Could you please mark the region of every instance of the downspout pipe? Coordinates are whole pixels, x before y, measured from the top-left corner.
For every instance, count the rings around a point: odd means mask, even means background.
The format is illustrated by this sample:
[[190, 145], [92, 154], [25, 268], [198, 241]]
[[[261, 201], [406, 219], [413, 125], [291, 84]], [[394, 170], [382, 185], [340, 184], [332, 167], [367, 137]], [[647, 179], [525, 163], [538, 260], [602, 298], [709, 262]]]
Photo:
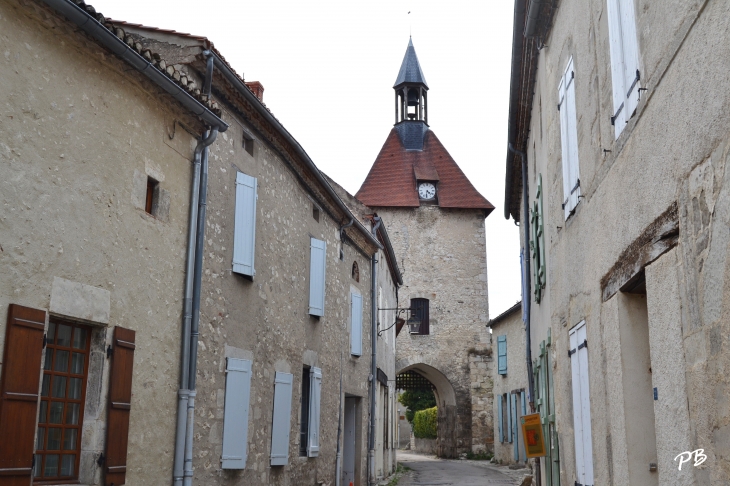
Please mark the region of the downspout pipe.
[[[377, 280], [377, 252], [372, 256], [371, 263], [371, 360], [371, 375], [370, 386], [371, 390], [370, 403], [370, 425], [368, 439], [368, 469], [369, 485], [376, 485], [375, 462], [376, 409], [377, 377], [377, 302], [376, 298]], [[380, 217], [376, 216], [372, 218], [375, 224], [372, 229], [373, 238], [377, 240], [377, 232], [383, 222]]]
[[534, 414], [534, 395], [533, 370], [531, 352], [531, 328], [530, 324], [531, 308], [531, 281], [529, 245], [530, 239], [529, 196], [528, 177], [527, 173], [528, 167], [526, 153], [515, 149], [510, 142], [508, 146], [509, 151], [520, 156], [522, 164], [522, 178], [523, 216], [521, 224], [524, 234], [524, 272], [526, 295], [521, 296], [525, 307], [526, 358], [528, 375], [528, 400], [530, 404], [531, 410]]
[[[207, 170], [208, 154], [207, 147], [214, 142], [219, 131], [217, 127], [205, 133], [194, 149], [193, 168], [193, 176], [191, 192], [186, 272], [185, 283], [181, 359], [180, 388], [178, 394], [178, 408], [173, 470], [173, 482], [175, 486], [183, 486], [187, 471], [186, 463], [188, 436], [190, 437], [190, 449], [192, 453], [192, 439], [191, 382], [190, 378], [193, 377], [192, 387], [192, 406], [194, 411], [194, 379], [197, 369], [197, 345], [200, 286], [200, 282], [197, 270], [203, 265], [198, 262], [198, 242], [203, 243], [202, 239], [198, 240], [200, 218], [202, 175], [202, 162], [205, 161], [205, 191], [207, 195]], [[194, 359], [192, 338], [194, 334]], [[203, 208], [203, 222], [206, 214]], [[197, 283], [197, 300], [195, 289]], [[213, 68], [210, 61], [209, 68]]]

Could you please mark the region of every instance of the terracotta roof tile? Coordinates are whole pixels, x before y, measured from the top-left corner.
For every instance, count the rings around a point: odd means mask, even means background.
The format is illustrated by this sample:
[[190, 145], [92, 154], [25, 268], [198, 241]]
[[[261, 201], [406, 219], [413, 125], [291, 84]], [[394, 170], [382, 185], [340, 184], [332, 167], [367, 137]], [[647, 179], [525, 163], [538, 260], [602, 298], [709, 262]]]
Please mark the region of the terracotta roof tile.
[[415, 174], [430, 174], [429, 180], [438, 180], [438, 205], [443, 208], [485, 209], [488, 215], [495, 207], [477, 191], [438, 139], [433, 131], [427, 130], [424, 139], [423, 150], [405, 150], [395, 127], [388, 136], [368, 175], [355, 196], [367, 206], [376, 207], [416, 207], [420, 206], [416, 185], [417, 181]]

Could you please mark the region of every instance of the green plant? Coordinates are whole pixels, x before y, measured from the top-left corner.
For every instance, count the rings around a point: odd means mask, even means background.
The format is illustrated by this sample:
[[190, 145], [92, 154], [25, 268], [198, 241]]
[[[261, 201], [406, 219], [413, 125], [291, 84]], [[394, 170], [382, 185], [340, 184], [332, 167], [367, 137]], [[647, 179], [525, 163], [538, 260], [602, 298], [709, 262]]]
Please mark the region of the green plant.
[[398, 401], [402, 404], [407, 407], [405, 415], [409, 423], [413, 424], [414, 417], [416, 412], [436, 406], [436, 402], [434, 394], [432, 390], [406, 390], [399, 396]]
[[413, 424], [413, 430], [416, 438], [433, 439], [437, 437], [438, 423], [438, 411], [437, 406], [423, 410], [421, 410], [415, 413]]
[[491, 460], [493, 456], [493, 455], [485, 451], [480, 451], [476, 453], [472, 452], [473, 451], [468, 451], [466, 454], [466, 459], [473, 460]]
[[387, 486], [397, 486], [398, 483], [402, 475], [406, 472], [412, 469], [408, 467], [401, 463], [397, 463], [396, 471], [393, 476], [387, 484]]

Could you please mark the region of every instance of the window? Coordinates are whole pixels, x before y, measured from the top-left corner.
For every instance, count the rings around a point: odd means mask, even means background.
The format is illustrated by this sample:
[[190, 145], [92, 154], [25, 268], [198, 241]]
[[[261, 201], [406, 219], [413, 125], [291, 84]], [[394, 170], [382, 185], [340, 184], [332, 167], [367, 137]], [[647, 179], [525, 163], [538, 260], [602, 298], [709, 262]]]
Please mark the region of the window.
[[566, 220], [574, 210], [578, 202], [580, 194], [580, 187], [578, 153], [576, 106], [576, 102], [573, 61], [571, 57], [561, 79], [558, 90], [560, 118], [562, 161], [564, 197], [563, 202], [564, 215]]
[[324, 316], [325, 294], [325, 279], [326, 257], [326, 242], [315, 238], [310, 238], [310, 286], [309, 309], [309, 314], [315, 316]]
[[147, 185], [145, 207], [145, 211], [150, 214], [153, 214], [154, 200], [157, 195], [157, 191], [159, 186], [159, 182], [151, 177], [147, 177]]
[[34, 478], [41, 481], [52, 480], [75, 479], [78, 475], [82, 428], [91, 331], [89, 327], [51, 318], [48, 328], [41, 391], [41, 397], [36, 442], [36, 452]]
[[319, 433], [320, 411], [321, 385], [322, 374], [319, 368], [304, 366], [302, 374], [301, 411], [300, 422], [300, 440], [299, 455], [309, 457], [317, 457], [319, 449]]
[[501, 375], [507, 375], [507, 354], [506, 335], [502, 335], [497, 337], [498, 357], [498, 373]]
[[361, 281], [360, 280], [359, 268], [357, 263], [358, 262], [354, 261], [352, 267], [351, 277], [357, 282]]
[[315, 204], [313, 202], [312, 209], [312, 215], [314, 220], [318, 222], [319, 222], [320, 216], [320, 211], [319, 207]]
[[410, 307], [412, 316], [416, 317], [421, 322], [419, 330], [415, 334], [412, 330], [410, 334], [426, 335], [430, 335], [429, 318], [429, 300], [422, 298], [411, 299], [411, 303]]
[[636, 28], [634, 0], [607, 0], [612, 79], [614, 112], [611, 121], [615, 129], [615, 137], [618, 138], [626, 124], [632, 116], [638, 104], [640, 89], [639, 53]]
[[251, 368], [252, 361], [243, 359], [227, 358], [223, 438], [222, 454], [221, 459], [222, 469], [245, 469], [247, 456], [247, 439], [250, 396]]
[[254, 139], [250, 136], [245, 133], [243, 135], [243, 143], [242, 145], [244, 149], [250, 156], [254, 156]]
[[498, 423], [499, 439], [500, 443], [503, 443], [505, 439], [505, 435], [504, 416], [505, 415], [504, 410], [503, 395], [500, 394], [496, 397], [498, 406]]
[[355, 293], [351, 293], [351, 315], [350, 322], [351, 326], [350, 333], [350, 353], [354, 356], [361, 356], [362, 352], [362, 314], [363, 310], [362, 301], [362, 296]]
[[288, 465], [288, 458], [291, 412], [293, 374], [281, 372], [276, 372], [275, 377], [272, 429], [270, 464], [274, 466]]
[[257, 201], [257, 179], [242, 173], [238, 172], [236, 178], [236, 194], [234, 224], [233, 265], [232, 271], [250, 277], [255, 276], [254, 258], [255, 254], [256, 207]]

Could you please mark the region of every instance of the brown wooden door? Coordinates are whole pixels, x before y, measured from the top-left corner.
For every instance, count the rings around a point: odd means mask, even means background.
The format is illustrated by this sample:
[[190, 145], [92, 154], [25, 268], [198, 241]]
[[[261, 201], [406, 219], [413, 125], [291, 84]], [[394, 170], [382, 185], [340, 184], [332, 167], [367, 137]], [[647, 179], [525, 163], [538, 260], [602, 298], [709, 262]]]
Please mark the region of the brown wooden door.
[[36, 426], [41, 364], [45, 327], [46, 311], [11, 304], [9, 308], [0, 385], [0, 486], [26, 486], [31, 485], [34, 448], [34, 438]]

